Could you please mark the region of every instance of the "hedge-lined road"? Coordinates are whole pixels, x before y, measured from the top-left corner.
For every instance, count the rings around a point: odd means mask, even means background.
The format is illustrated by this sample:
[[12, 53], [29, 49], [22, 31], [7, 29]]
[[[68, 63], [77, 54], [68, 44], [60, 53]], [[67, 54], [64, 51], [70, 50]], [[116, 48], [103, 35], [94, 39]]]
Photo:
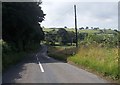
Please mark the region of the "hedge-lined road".
[[102, 79], [99, 77], [95, 75], [84, 70], [78, 68], [69, 64], [61, 62], [51, 58], [46, 55], [47, 47], [45, 46], [43, 46], [43, 49], [39, 52], [31, 56], [19, 64], [13, 67], [3, 74], [3, 83], [107, 83], [107, 81]]

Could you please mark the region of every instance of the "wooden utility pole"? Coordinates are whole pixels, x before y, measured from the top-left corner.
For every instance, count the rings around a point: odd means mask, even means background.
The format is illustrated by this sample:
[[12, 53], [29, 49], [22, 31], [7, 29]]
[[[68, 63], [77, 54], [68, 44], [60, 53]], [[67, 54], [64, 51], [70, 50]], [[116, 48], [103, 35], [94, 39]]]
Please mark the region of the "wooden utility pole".
[[78, 42], [77, 29], [77, 20], [76, 9], [76, 5], [74, 5], [75, 18], [75, 27], [76, 39], [76, 47], [78, 47]]

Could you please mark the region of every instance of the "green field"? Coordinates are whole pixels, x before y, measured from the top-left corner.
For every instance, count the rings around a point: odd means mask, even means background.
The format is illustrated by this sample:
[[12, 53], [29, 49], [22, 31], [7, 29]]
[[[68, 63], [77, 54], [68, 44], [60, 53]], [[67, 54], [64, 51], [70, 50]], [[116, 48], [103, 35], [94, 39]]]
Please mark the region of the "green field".
[[[78, 32], [81, 33], [99, 33], [100, 31], [100, 29], [96, 30], [91, 29], [87, 29], [79, 30], [78, 28]], [[60, 28], [43, 28], [43, 31], [48, 32], [53, 31], [51, 30], [56, 30], [56, 31]], [[112, 30], [106, 29], [105, 33], [107, 34], [116, 33], [116, 32]], [[75, 32], [75, 29], [71, 28], [64, 28], [68, 31], [71, 31]], [[102, 28], [102, 30], [103, 30], [103, 29]]]
[[[78, 30], [79, 33], [99, 33], [99, 30], [95, 30], [89, 29], [86, 30], [86, 29], [82, 30]], [[71, 29], [73, 28], [69, 29], [65, 29], [68, 31], [74, 31], [75, 33], [75, 29]]]

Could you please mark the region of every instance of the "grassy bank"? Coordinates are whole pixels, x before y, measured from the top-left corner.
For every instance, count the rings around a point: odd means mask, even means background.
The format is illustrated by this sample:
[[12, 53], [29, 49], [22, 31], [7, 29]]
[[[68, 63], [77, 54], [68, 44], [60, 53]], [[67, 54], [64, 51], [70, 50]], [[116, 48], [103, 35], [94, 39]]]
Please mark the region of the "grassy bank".
[[51, 46], [48, 48], [48, 54], [51, 58], [52, 57], [56, 59], [63, 60], [61, 61], [67, 62], [68, 55], [69, 56], [76, 54], [75, 53], [75, 51], [77, 51], [75, 47], [73, 46], [60, 46], [62, 47], [58, 46], [53, 46], [55, 47]]
[[[102, 47], [95, 45], [91, 45], [87, 47], [85, 46], [81, 46], [78, 50], [78, 51], [74, 48], [76, 47], [72, 48], [66, 48], [66, 49], [62, 47], [63, 48], [59, 47], [51, 47], [50, 46], [48, 55], [57, 59], [64, 60], [68, 62], [69, 62], [69, 61], [74, 63], [79, 66], [79, 65], [82, 66], [87, 67], [85, 68], [91, 69], [102, 74], [104, 76], [110, 77], [112, 79], [117, 80], [118, 78], [118, 49], [116, 48], [108, 48]], [[75, 53], [76, 51], [76, 55]]]
[[85, 47], [81, 47], [76, 55], [72, 56], [68, 58], [68, 61], [71, 61], [75, 63], [75, 64], [82, 65], [89, 68], [94, 70], [98, 72], [103, 74], [104, 76], [108, 76], [112, 78], [113, 79], [118, 79], [118, 49], [116, 48], [112, 48], [106, 49], [108, 48], [103, 48], [95, 46], [92, 46], [87, 48]]

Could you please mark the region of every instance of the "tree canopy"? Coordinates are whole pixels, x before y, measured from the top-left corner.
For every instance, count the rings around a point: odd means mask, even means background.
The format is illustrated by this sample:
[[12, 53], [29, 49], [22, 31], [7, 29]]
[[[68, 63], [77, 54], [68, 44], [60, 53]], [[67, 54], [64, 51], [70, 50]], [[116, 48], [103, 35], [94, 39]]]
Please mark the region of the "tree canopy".
[[17, 48], [25, 48], [25, 46], [31, 43], [40, 43], [40, 41], [44, 39], [44, 32], [43, 32], [41, 27], [40, 24], [44, 19], [45, 14], [42, 12], [44, 11], [42, 11], [40, 6], [41, 2], [40, 3], [36, 2], [6, 2], [2, 3], [2, 22], [3, 40], [10, 44], [14, 44]]

